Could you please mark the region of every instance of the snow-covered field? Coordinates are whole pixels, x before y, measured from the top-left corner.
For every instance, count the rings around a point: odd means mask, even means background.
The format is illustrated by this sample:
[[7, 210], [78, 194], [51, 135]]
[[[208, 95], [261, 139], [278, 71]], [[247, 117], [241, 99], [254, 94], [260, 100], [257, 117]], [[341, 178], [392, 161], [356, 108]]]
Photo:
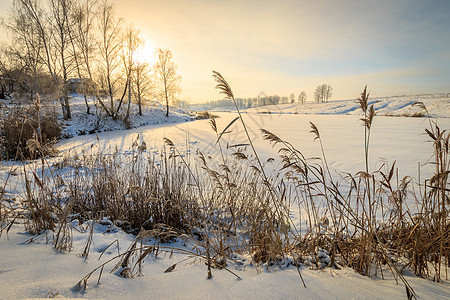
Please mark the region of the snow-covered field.
[[[250, 129], [250, 133], [261, 157], [266, 160], [270, 157], [277, 158], [277, 151], [267, 142], [262, 139], [259, 129], [266, 129], [278, 135], [291, 143], [307, 157], [320, 156], [320, 146], [311, 133], [310, 121], [319, 128], [328, 162], [336, 172], [350, 172], [355, 173], [364, 169], [364, 129], [360, 120], [361, 115], [313, 115], [291, 114], [259, 114], [247, 113], [242, 115]], [[425, 165], [432, 155], [431, 140], [424, 130], [429, 127], [429, 120], [425, 118], [376, 117], [374, 121], [369, 155], [372, 171], [381, 168], [385, 162], [392, 164], [395, 160], [401, 175], [418, 176], [418, 169], [420, 163], [422, 177], [430, 175], [426, 170], [433, 171], [433, 166]], [[115, 132], [106, 132], [95, 135], [80, 136], [59, 142], [60, 153], [73, 152], [79, 152], [83, 149], [98, 149], [104, 151], [117, 149], [124, 154], [130, 150], [130, 146], [138, 136], [141, 141], [145, 141], [150, 150], [161, 147], [164, 137], [171, 139], [180, 149], [191, 149], [190, 154], [200, 149], [204, 154], [217, 155], [215, 144], [217, 138], [207, 119], [193, 122], [181, 123], [169, 126], [152, 125], [125, 131]], [[236, 122], [231, 128], [230, 133], [226, 135], [229, 145], [247, 142], [240, 124]], [[219, 112], [217, 122], [220, 132], [238, 115], [234, 113]], [[437, 118], [438, 124], [443, 129], [450, 128], [450, 118]]]
[[[25, 243], [33, 237], [24, 233], [22, 225], [14, 225], [7, 235], [4, 231], [0, 239], [0, 265], [1, 299], [40, 298], [57, 294], [61, 297], [108, 299], [196, 299], [395, 299], [407, 298], [403, 284], [396, 284], [389, 272], [385, 272], [385, 281], [379, 277], [367, 278], [346, 267], [341, 270], [327, 269], [320, 271], [302, 267], [301, 271], [307, 287], [304, 288], [295, 267], [281, 267], [259, 268], [251, 264], [248, 258], [242, 257], [240, 264], [231, 263], [229, 269], [237, 274], [241, 280], [225, 270], [213, 270], [213, 279], [206, 280], [206, 267], [203, 261], [193, 258], [184, 261], [186, 254], [161, 253], [158, 257], [148, 256], [143, 263], [143, 276], [127, 279], [110, 272], [116, 262], [106, 265], [99, 285], [96, 285], [98, 272], [94, 273], [88, 282], [87, 291], [80, 291], [75, 287], [82, 278], [96, 267], [117, 255], [118, 248], [116, 244], [107, 249], [99, 261], [98, 256], [116, 239], [122, 252], [127, 249], [135, 237], [104, 221], [104, 225], [95, 223], [91, 253], [86, 261], [80, 256], [89, 234], [87, 224], [73, 223], [73, 245], [71, 253], [57, 253], [47, 244], [45, 235], [35, 239], [32, 243]], [[322, 104], [290, 104], [246, 110], [243, 115], [258, 152], [263, 160], [277, 156], [277, 151], [261, 138], [260, 128], [266, 129], [291, 143], [307, 157], [320, 156], [319, 142], [314, 140], [309, 122], [313, 122], [319, 129], [327, 158], [333, 175], [337, 178], [344, 172], [355, 173], [364, 169], [364, 129], [360, 123], [361, 113], [353, 101], [338, 101]], [[432, 153], [432, 144], [425, 130], [429, 125], [429, 119], [404, 117], [419, 112], [420, 108], [410, 105], [417, 101], [423, 102], [429, 113], [442, 129], [450, 130], [450, 99], [447, 94], [381, 99], [371, 99], [378, 115], [374, 120], [370, 145], [370, 170], [374, 171], [396, 162], [400, 178], [406, 175], [413, 177], [415, 182], [432, 174], [434, 166], [428, 163]], [[136, 139], [147, 142], [147, 153], [160, 151], [164, 136], [173, 141], [180, 151], [194, 160], [196, 149], [212, 156], [217, 155], [215, 145], [217, 137], [206, 120], [186, 122], [191, 117], [178, 112], [167, 120], [155, 108], [153, 116], [150, 109], [145, 111], [147, 117], [134, 121], [137, 128], [116, 131], [114, 125], [104, 125], [105, 131], [89, 135], [82, 135], [60, 141], [58, 145], [61, 156], [79, 154], [82, 150], [107, 153], [116, 150], [122, 155], [131, 155], [131, 146]], [[448, 281], [438, 284], [428, 279], [419, 278], [406, 271], [406, 277], [420, 299], [450, 299], [450, 286]], [[12, 172], [18, 175], [9, 177], [5, 192], [8, 197], [20, 199], [25, 187], [19, 169], [11, 172], [14, 165], [10, 162], [3, 162], [0, 172], [2, 184]], [[230, 145], [246, 142], [241, 125], [237, 121], [223, 138]], [[91, 127], [90, 122], [77, 119], [68, 125], [66, 131], [74, 135]], [[217, 121], [220, 132], [237, 116], [232, 112], [221, 112]], [[179, 240], [173, 247], [191, 247]], [[163, 272], [176, 263], [176, 268], [167, 274]], [[49, 164], [61, 158], [49, 159]], [[30, 164], [39, 165], [40, 161]]]
[[[450, 93], [442, 94], [407, 95], [403, 96], [383, 97], [369, 97], [369, 105], [373, 105], [378, 116], [391, 116], [406, 117], [423, 116], [428, 114], [420, 107], [413, 103], [421, 102], [424, 104], [429, 115], [433, 117], [446, 118], [450, 117]], [[360, 109], [356, 99], [352, 100], [344, 100], [330, 101], [326, 103], [315, 103], [307, 102], [304, 104], [297, 103], [291, 104], [283, 104], [271, 106], [265, 106], [248, 109], [244, 111], [250, 112], [288, 114], [301, 114], [350, 115], [360, 114]]]

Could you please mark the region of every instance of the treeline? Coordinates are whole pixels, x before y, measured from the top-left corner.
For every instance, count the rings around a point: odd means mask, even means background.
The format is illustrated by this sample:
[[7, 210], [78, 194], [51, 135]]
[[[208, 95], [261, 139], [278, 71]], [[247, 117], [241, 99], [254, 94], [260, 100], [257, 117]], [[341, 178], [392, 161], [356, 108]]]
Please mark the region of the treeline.
[[144, 40], [140, 31], [131, 24], [127, 24], [124, 20], [116, 17], [113, 5], [106, 0], [85, 0], [81, 1], [69, 0], [14, 0], [10, 17], [2, 22], [8, 33], [8, 40], [2, 47], [0, 53], [0, 84], [3, 97], [19, 91], [25, 92], [32, 101], [37, 93], [45, 94], [52, 93], [60, 102], [64, 119], [71, 119], [70, 92], [71, 86], [76, 85], [85, 98], [86, 112], [91, 114], [91, 108], [88, 101], [88, 94], [94, 97], [95, 103], [109, 116], [115, 119], [121, 116], [128, 120], [130, 112], [130, 103], [135, 100], [139, 105], [139, 114], [142, 114], [142, 102], [146, 99], [156, 99], [165, 103], [167, 108], [166, 115], [169, 115], [169, 103], [177, 101], [181, 77], [177, 73], [170, 50], [157, 50], [154, 64], [141, 59]]
[[[296, 96], [292, 93], [289, 97], [276, 95], [267, 96], [265, 95], [257, 97], [241, 98], [236, 98], [235, 100], [238, 107], [243, 109], [246, 108], [259, 107], [269, 105], [274, 105], [292, 103], [296, 103]], [[235, 107], [233, 101], [226, 99], [210, 101], [197, 105], [206, 108], [204, 109], [223, 108], [229, 108], [231, 109]], [[298, 101], [303, 104], [306, 99], [306, 93], [302, 92], [298, 97]], [[190, 106], [193, 107], [193, 105]]]
[[[257, 97], [243, 98], [235, 98], [236, 105], [241, 109], [256, 107], [260, 107], [269, 105], [290, 104], [297, 103], [304, 104], [307, 99], [307, 95], [305, 91], [303, 91], [297, 96], [293, 93], [290, 94], [289, 97], [285, 96], [274, 95], [268, 96], [263, 92]], [[210, 101], [204, 103], [195, 105], [191, 105], [191, 108], [212, 109], [217, 108], [234, 109], [235, 105], [232, 100], [226, 99]], [[317, 87], [314, 94], [314, 101], [319, 102], [328, 102], [332, 95], [332, 87], [327, 84], [322, 84]]]
[[[302, 91], [297, 97], [292, 92], [289, 97], [285, 96], [281, 97], [277, 95], [268, 96], [262, 91], [258, 97], [242, 98], [235, 98], [236, 105], [241, 109], [256, 107], [260, 107], [270, 105], [275, 105], [292, 103], [296, 103], [304, 104], [307, 99], [307, 95], [305, 91]], [[233, 109], [236, 107], [232, 100], [226, 99], [221, 100], [209, 101], [201, 104], [191, 105], [190, 107], [194, 109], [212, 109], [216, 108]], [[318, 103], [323, 103], [328, 102], [332, 95], [333, 88], [328, 84], [323, 84], [316, 87], [313, 100]]]

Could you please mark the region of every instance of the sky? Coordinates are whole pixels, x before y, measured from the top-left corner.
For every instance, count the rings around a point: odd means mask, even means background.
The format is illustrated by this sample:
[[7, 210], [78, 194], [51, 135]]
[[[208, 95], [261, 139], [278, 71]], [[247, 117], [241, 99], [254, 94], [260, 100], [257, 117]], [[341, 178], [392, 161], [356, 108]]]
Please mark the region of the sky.
[[[450, 1], [444, 0], [376, 0], [319, 0], [315, 1], [299, 0], [295, 1], [279, 0], [112, 0], [116, 9], [116, 15], [140, 29], [147, 42], [147, 52], [154, 48], [170, 49], [181, 77], [182, 98], [193, 103], [222, 98], [214, 88], [212, 70], [219, 71], [229, 82], [236, 97], [255, 97], [263, 91], [269, 95], [287, 96], [293, 92], [296, 96], [303, 90], [307, 92], [308, 100], [312, 100], [315, 87], [323, 83], [330, 84], [334, 89], [332, 99], [349, 99], [358, 97], [366, 84], [373, 96], [385, 96], [424, 93], [450, 92]], [[0, 4], [12, 3], [12, 0], [0, 0]]]

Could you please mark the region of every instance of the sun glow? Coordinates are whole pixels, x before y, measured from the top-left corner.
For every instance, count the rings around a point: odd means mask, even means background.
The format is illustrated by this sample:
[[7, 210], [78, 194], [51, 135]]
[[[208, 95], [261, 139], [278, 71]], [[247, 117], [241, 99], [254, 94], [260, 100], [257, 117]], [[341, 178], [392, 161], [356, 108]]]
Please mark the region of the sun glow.
[[155, 55], [156, 49], [155, 49], [153, 41], [150, 40], [146, 38], [144, 41], [144, 45], [137, 50], [136, 55], [136, 60], [140, 63], [146, 63], [153, 64], [155, 60]]

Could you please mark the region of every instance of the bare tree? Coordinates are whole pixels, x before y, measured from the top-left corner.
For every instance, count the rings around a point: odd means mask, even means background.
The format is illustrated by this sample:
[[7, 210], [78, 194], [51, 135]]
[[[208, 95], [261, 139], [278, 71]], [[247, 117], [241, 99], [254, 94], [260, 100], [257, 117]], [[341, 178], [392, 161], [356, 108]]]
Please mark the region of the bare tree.
[[322, 102], [323, 102], [322, 93], [322, 85], [319, 85], [316, 89], [314, 93], [314, 100], [319, 103]]
[[322, 84], [317, 87], [315, 91], [314, 96], [315, 101], [325, 103], [323, 102], [328, 102], [332, 95], [332, 91], [333, 89], [330, 85], [326, 84]]
[[290, 101], [291, 104], [295, 103], [295, 94], [293, 93], [291, 93], [289, 97]]
[[72, 53], [76, 67], [77, 74], [80, 80], [82, 90], [85, 102], [87, 114], [90, 114], [90, 107], [87, 98], [87, 96], [91, 91], [93, 79], [91, 69], [91, 59], [95, 50], [93, 32], [94, 13], [96, 9], [97, 0], [86, 0], [83, 2], [75, 2], [74, 5], [71, 16], [73, 26], [69, 27], [68, 33], [69, 35], [72, 49]]
[[324, 91], [325, 90], [324, 94], [325, 92], [325, 102], [329, 102], [327, 101], [331, 98], [333, 89], [330, 85], [326, 84], [324, 84], [323, 87]]
[[[121, 108], [128, 91], [128, 104], [125, 119], [129, 118], [131, 102], [135, 96], [139, 104], [139, 114], [142, 114], [142, 101], [149, 93], [152, 88], [152, 83], [149, 76], [150, 68], [148, 64], [138, 64], [135, 55], [143, 40], [138, 30], [130, 27], [122, 34], [122, 20], [115, 18], [113, 6], [105, 0], [21, 0], [13, 0], [14, 8], [10, 23], [8, 27], [13, 34], [15, 46], [8, 51], [14, 55], [14, 61], [20, 62], [16, 66], [18, 74], [24, 74], [28, 81], [24, 86], [27, 92], [34, 96], [41, 80], [51, 78], [53, 90], [58, 92], [64, 119], [71, 119], [71, 112], [69, 98], [68, 82], [71, 76], [76, 76], [81, 80], [86, 107], [86, 113], [90, 113], [88, 98], [87, 83], [100, 82], [102, 88], [95, 91], [96, 98], [108, 115], [114, 118], [118, 117]], [[176, 66], [173, 62], [171, 51], [160, 49], [156, 66], [161, 98], [167, 105], [166, 115], [169, 115], [169, 103], [176, 101], [175, 97], [179, 89], [180, 76], [176, 72]], [[120, 88], [123, 92], [119, 102], [115, 100]], [[1, 91], [2, 95], [8, 92], [4, 83]], [[2, 73], [5, 74], [6, 66], [2, 58]]]
[[42, 52], [40, 52], [40, 56], [43, 62], [46, 66], [51, 77], [56, 81], [56, 63], [53, 56], [52, 45], [51, 32], [47, 21], [48, 17], [45, 12], [42, 8], [42, 6], [38, 0], [15, 0], [14, 4], [15, 10], [20, 11], [23, 16], [28, 19], [30, 28], [31, 28], [32, 26], [39, 38], [39, 42], [42, 43]]
[[138, 62], [136, 65], [134, 74], [133, 79], [133, 90], [135, 98], [137, 99], [139, 111], [139, 115], [143, 116], [142, 109], [142, 100], [149, 95], [152, 88], [152, 83], [150, 75], [149, 77], [150, 71], [150, 65], [145, 62]]
[[125, 120], [128, 120], [129, 116], [131, 102], [132, 88], [131, 89], [132, 82], [132, 78], [136, 63], [136, 54], [139, 48], [143, 46], [143, 42], [144, 43], [139, 30], [136, 30], [133, 26], [129, 26], [124, 34], [122, 52], [123, 69], [124, 69], [126, 76], [125, 87], [117, 109], [117, 114], [119, 111], [124, 97], [127, 90], [128, 90], [128, 105]]
[[62, 107], [63, 117], [65, 119], [71, 119], [71, 113], [68, 94], [67, 85], [70, 73], [74, 70], [73, 57], [69, 52], [70, 50], [70, 40], [69, 29], [72, 25], [69, 21], [69, 16], [73, 6], [73, 0], [50, 0], [50, 4], [51, 18], [49, 19], [53, 30], [53, 36], [55, 40], [55, 55], [57, 59], [58, 67], [59, 72], [62, 78], [60, 102]]
[[179, 90], [179, 85], [181, 78], [176, 72], [176, 66], [172, 59], [172, 54], [170, 50], [166, 50], [158, 49], [157, 61], [154, 70], [156, 74], [156, 79], [158, 86], [160, 90], [160, 96], [165, 100], [166, 106], [166, 115], [168, 118], [169, 112], [169, 101], [175, 100], [175, 97]]
[[6, 47], [2, 47], [0, 51], [0, 85], [1, 89], [0, 94], [0, 99], [6, 99], [6, 96], [9, 96], [13, 90], [14, 85], [13, 78], [11, 75], [12, 63], [12, 57]]
[[120, 77], [119, 71], [120, 59], [120, 53], [122, 45], [121, 36], [121, 31], [122, 19], [116, 19], [114, 15], [114, 7], [105, 0], [100, 4], [99, 21], [100, 39], [101, 39], [99, 48], [101, 59], [101, 67], [100, 71], [103, 77], [104, 78], [100, 81], [106, 85], [106, 89], [110, 102], [110, 107], [108, 108], [104, 106], [108, 115], [109, 115], [116, 119], [117, 115], [114, 103], [114, 97], [117, 90], [117, 84]]
[[304, 104], [307, 98], [307, 96], [305, 91], [303, 91], [299, 94], [298, 98], [298, 102], [302, 104]]
[[10, 23], [6, 25], [13, 35], [13, 42], [10, 49], [15, 57], [15, 60], [21, 64], [18, 68], [19, 73], [26, 74], [31, 78], [28, 87], [31, 99], [33, 97], [38, 86], [38, 75], [42, 72], [41, 67], [45, 66], [55, 85], [58, 81], [56, 68], [57, 68], [56, 60], [54, 56], [52, 35], [48, 20], [50, 18], [43, 9], [39, 0], [15, 0], [13, 3], [13, 8], [10, 19]]
[[[95, 82], [96, 80], [94, 70], [97, 62], [96, 57], [102, 57], [99, 55], [100, 48], [98, 45], [101, 41], [95, 31], [96, 20], [99, 20], [100, 11], [104, 8], [105, 2], [102, 2], [100, 9], [98, 0], [85, 0], [85, 2], [75, 7], [74, 12], [74, 16], [76, 27], [74, 36], [77, 47], [79, 58], [81, 61], [80, 71], [82, 74], [86, 74], [88, 80], [82, 86], [88, 113], [90, 112], [87, 102], [86, 93], [94, 93], [96, 100], [108, 115], [112, 116], [113, 112], [107, 107], [99, 95], [99, 91]], [[104, 76], [100, 76], [100, 82], [103, 82]], [[103, 70], [100, 70], [99, 74], [102, 74]], [[97, 109], [95, 113], [99, 113]]]
[[[24, 10], [16, 5], [13, 11], [12, 16], [8, 23], [4, 23], [6, 29], [13, 33], [13, 41], [10, 46], [2, 48], [0, 62], [0, 69], [3, 79], [2, 91], [3, 91], [7, 76], [11, 81], [13, 78], [21, 82], [26, 82], [31, 101], [37, 89], [38, 84], [37, 80], [42, 64], [40, 58], [41, 48], [40, 38], [32, 21], [27, 16]], [[13, 68], [16, 71], [14, 77], [12, 74]]]

